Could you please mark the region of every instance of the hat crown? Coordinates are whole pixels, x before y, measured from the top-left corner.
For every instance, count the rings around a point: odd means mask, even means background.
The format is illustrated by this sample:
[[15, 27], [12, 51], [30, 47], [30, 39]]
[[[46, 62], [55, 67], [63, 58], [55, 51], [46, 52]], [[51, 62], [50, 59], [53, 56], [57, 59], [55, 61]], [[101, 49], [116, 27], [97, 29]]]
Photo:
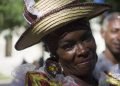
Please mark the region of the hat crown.
[[33, 7], [37, 9], [38, 9], [39, 13], [40, 11], [42, 15], [43, 13], [43, 15], [49, 12], [54, 9], [59, 8], [72, 2], [76, 0], [41, 0], [37, 2]]
[[[48, 13], [52, 11], [53, 10], [58, 9], [56, 8], [60, 8], [75, 1], [78, 1], [76, 0], [40, 0], [36, 2], [33, 0], [24, 0], [25, 5], [26, 9], [26, 10], [24, 14], [24, 17], [25, 15], [25, 19], [27, 19], [27, 20], [31, 25], [32, 21], [26, 17], [26, 15], [25, 14], [27, 14], [28, 15], [28, 13], [25, 13], [27, 12], [26, 11], [30, 13], [30, 14], [34, 15], [38, 18], [39, 18]], [[30, 15], [29, 17], [31, 17]]]

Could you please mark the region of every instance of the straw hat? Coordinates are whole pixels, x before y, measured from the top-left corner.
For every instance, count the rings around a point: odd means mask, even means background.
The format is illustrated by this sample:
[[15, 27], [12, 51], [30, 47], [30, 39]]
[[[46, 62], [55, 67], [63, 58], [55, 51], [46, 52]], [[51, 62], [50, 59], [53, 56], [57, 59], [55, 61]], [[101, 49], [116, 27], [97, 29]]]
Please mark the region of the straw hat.
[[62, 26], [73, 21], [77, 19], [83, 18], [90, 19], [100, 14], [109, 9], [110, 9], [110, 6], [105, 4], [89, 3], [81, 3], [80, 0], [40, 0], [36, 2], [33, 0], [24, 0], [25, 4], [25, 7], [24, 16], [27, 21], [30, 25], [30, 26], [22, 35], [16, 44], [15, 47], [17, 50], [21, 50], [31, 46], [37, 43], [39, 43], [42, 38], [46, 35]]

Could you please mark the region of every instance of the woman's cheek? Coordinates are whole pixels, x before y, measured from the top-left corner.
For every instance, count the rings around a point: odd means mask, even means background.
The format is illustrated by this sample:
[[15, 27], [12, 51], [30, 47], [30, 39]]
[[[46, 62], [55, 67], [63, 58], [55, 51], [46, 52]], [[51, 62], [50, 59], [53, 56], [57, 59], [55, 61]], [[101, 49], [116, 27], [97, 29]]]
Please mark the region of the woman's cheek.
[[65, 52], [64, 53], [59, 56], [61, 56], [60, 59], [65, 61], [69, 62], [73, 61], [73, 59], [75, 55], [75, 51], [73, 50]]

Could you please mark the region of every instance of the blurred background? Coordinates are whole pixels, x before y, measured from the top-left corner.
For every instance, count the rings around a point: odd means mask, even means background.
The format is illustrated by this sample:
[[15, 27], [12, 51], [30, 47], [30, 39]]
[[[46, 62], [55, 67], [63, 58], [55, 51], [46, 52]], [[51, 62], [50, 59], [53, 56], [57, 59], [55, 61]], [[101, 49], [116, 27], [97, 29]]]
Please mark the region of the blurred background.
[[[9, 86], [9, 85], [11, 82], [13, 77], [12, 74], [13, 73], [15, 68], [20, 65], [26, 63], [31, 63], [37, 65], [42, 64], [44, 60], [49, 57], [49, 53], [45, 52], [44, 50], [43, 43], [40, 43], [36, 45], [21, 51], [19, 51], [15, 50], [14, 46], [16, 42], [20, 36], [25, 30], [27, 27], [27, 25], [24, 19], [22, 14], [23, 12], [24, 7], [23, 4], [23, 0], [0, 0], [0, 86]], [[108, 12], [91, 20], [90, 21], [90, 22], [92, 29], [97, 45], [97, 52], [98, 54], [102, 52], [104, 50], [105, 46], [104, 47], [104, 42], [100, 34], [101, 25], [102, 19], [105, 17], [103, 16], [107, 16]], [[120, 13], [120, 4], [119, 6], [120, 0], [81, 0], [81, 2], [87, 1], [92, 2], [103, 3], [107, 3], [112, 5], [112, 10], [111, 8], [110, 12], [119, 11]]]

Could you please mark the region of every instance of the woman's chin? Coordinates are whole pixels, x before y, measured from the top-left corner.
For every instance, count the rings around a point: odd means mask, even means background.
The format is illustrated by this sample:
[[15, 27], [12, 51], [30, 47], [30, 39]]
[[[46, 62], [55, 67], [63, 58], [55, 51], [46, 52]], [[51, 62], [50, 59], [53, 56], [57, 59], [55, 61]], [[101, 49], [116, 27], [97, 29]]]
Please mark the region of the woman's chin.
[[91, 74], [93, 71], [95, 66], [95, 62], [94, 61], [92, 62], [88, 62], [77, 64], [77, 66], [76, 67], [79, 75], [83, 76]]

